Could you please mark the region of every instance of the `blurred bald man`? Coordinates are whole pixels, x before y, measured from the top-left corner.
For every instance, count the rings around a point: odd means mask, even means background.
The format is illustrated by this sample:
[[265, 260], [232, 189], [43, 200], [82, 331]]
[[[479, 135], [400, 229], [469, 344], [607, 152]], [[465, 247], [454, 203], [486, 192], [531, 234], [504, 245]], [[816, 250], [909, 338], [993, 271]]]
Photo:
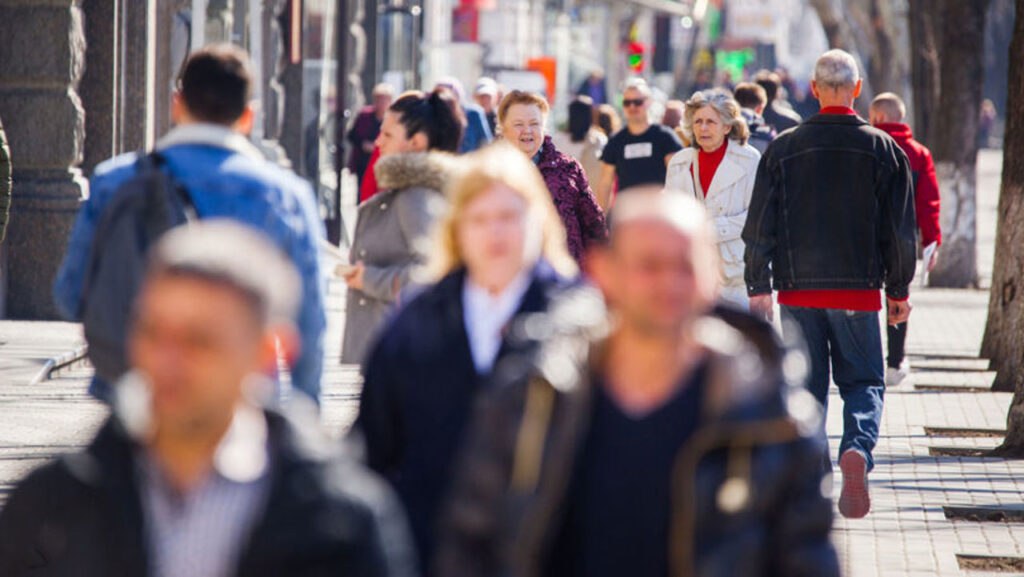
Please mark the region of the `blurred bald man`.
[[[822, 416], [813, 398], [800, 386], [789, 386], [781, 368], [786, 354], [769, 325], [743, 312], [714, 309], [718, 278], [715, 242], [702, 207], [694, 198], [638, 188], [620, 196], [611, 215], [611, 242], [590, 255], [590, 273], [611, 308], [610, 315], [590, 307], [582, 294], [550, 309], [548, 318], [525, 320], [525, 333], [545, 332], [544, 344], [533, 359], [511, 358], [496, 370], [491, 395], [480, 405], [443, 531], [438, 573], [448, 576], [524, 575], [588, 576], [654, 575], [751, 576], [838, 576], [836, 554], [830, 542], [831, 504], [822, 493], [821, 439], [815, 434]], [[608, 333], [597, 329], [607, 321]]]

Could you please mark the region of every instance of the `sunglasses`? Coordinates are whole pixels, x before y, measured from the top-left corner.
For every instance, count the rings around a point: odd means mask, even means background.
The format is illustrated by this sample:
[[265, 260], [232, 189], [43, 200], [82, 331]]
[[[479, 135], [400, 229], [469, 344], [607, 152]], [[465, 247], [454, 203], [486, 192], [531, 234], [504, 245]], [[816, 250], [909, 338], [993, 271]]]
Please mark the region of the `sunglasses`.
[[645, 103], [646, 99], [642, 98], [640, 99], [623, 99], [622, 103], [624, 107], [637, 106], [637, 107], [641, 106]]

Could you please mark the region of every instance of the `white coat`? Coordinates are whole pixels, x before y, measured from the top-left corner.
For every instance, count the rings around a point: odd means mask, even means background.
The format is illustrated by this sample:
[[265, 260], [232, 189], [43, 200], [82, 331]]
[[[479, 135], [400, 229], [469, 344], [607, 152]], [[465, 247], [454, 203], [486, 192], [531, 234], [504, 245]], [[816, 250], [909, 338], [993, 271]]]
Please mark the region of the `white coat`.
[[760, 156], [759, 152], [750, 145], [745, 145], [733, 140], [727, 140], [727, 150], [711, 182], [707, 195], [703, 195], [691, 172], [691, 166], [697, 161], [698, 148], [687, 147], [673, 156], [668, 166], [665, 191], [692, 195], [704, 204], [716, 233], [721, 267], [722, 300], [739, 306], [746, 310], [750, 308], [744, 280], [744, 254], [745, 246], [741, 234], [746, 221]]

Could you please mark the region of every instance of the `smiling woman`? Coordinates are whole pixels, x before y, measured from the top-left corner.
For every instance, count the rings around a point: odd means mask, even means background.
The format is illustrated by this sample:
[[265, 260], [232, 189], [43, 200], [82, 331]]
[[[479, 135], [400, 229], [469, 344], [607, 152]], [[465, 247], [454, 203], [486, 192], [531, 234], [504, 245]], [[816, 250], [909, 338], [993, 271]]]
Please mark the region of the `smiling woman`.
[[566, 238], [571, 255], [578, 261], [582, 260], [586, 248], [592, 243], [605, 239], [607, 234], [603, 212], [598, 204], [582, 167], [578, 161], [558, 151], [545, 130], [549, 109], [547, 101], [537, 94], [514, 90], [503, 99], [498, 109], [498, 120], [502, 138], [532, 159], [543, 177], [566, 230]]

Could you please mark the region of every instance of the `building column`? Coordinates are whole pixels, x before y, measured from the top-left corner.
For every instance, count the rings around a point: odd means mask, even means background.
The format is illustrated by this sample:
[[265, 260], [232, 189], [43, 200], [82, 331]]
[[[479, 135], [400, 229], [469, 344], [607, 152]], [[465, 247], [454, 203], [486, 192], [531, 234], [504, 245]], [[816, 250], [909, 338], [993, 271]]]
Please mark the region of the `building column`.
[[85, 128], [84, 111], [77, 92], [85, 61], [85, 43], [82, 12], [76, 0], [0, 0], [0, 84], [0, 116], [3, 120], [12, 155], [13, 173], [13, 195], [7, 241], [9, 258], [8, 316], [20, 319], [53, 319], [57, 317], [51, 294], [56, 271], [63, 257], [71, 227], [87, 185], [78, 167], [82, 160]]
[[305, 27], [303, 0], [290, 0], [281, 3], [275, 17], [281, 38], [281, 54], [278, 60], [278, 79], [282, 88], [283, 112], [278, 138], [297, 173], [309, 175], [308, 168], [304, 163], [305, 153], [303, 140], [305, 124], [304, 112], [307, 103], [304, 99], [303, 56], [302, 31]]
[[87, 176], [101, 162], [120, 152], [116, 137], [118, 132], [118, 98], [120, 87], [119, 49], [120, 45], [119, 29], [120, 0], [90, 0], [82, 5], [85, 22], [85, 32], [88, 37], [88, 45], [86, 51], [86, 65], [79, 92], [85, 109], [85, 137], [82, 169]]

